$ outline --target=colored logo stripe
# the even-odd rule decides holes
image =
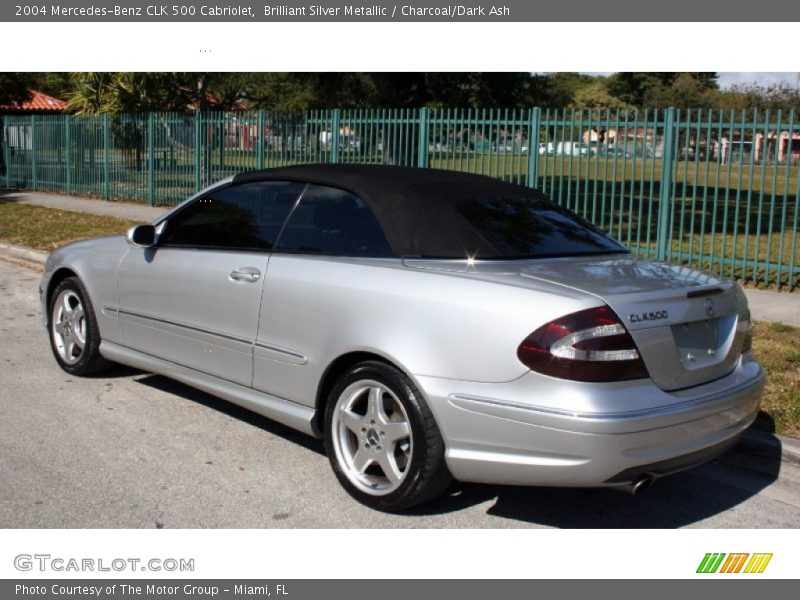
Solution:
[[[706,553],[697,570],[698,573],[716,573],[726,553]]]
[[[720,573],[739,573],[749,554],[747,553],[733,553],[728,555],[728,557],[723,564]]]
[[[741,573],[744,566],[744,573],[763,573],[770,561],[773,555],[772,553],[757,553],[753,554],[745,553],[706,553],[696,571],[698,573]],[[747,562],[748,557],[751,559]]]
[[[761,554],[753,554],[751,559],[745,568],[745,573],[763,573],[771,559],[773,555],[772,553],[763,553]]]

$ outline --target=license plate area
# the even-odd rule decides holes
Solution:
[[[682,323],[671,326],[673,336],[680,360],[684,367],[689,370],[704,368],[724,362],[730,352],[735,335],[737,318],[735,314],[723,317]]]

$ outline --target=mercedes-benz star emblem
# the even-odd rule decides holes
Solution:
[[[715,308],[713,300],[710,298],[706,298],[705,301],[705,310],[706,314],[710,317],[713,317],[715,314]]]

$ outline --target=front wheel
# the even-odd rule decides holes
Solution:
[[[444,458],[444,443],[432,414],[424,399],[413,383],[401,371],[380,362],[365,362],[354,367],[341,377],[329,396],[325,418],[325,446],[333,470],[341,484],[354,498],[371,507],[386,511],[399,511],[432,500],[446,489],[451,480]]]
[[[77,277],[68,277],[59,283],[51,296],[49,306],[49,328],[51,348],[54,356],[60,367],[68,373],[79,376],[92,374],[108,367],[109,363],[99,353],[100,340],[99,331],[92,304],[82,283]]]

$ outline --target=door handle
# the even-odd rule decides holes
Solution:
[[[252,267],[241,267],[232,271],[229,275],[229,280],[253,283],[259,280],[261,275],[260,271],[256,268]]]

